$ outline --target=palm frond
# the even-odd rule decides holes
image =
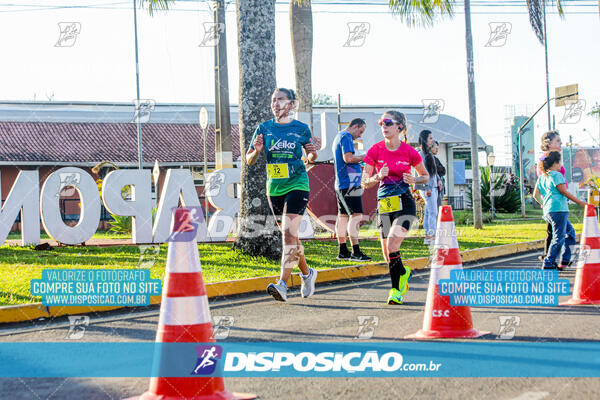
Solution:
[[[527,4],[529,13],[529,17],[531,25],[540,43],[544,44],[544,9],[546,6],[546,0],[527,0]],[[561,0],[556,0],[556,6],[560,17],[564,19],[564,11]]]
[[[169,4],[170,3],[175,1],[173,0],[140,0],[140,6],[142,9],[147,2],[148,4],[148,11],[150,15],[153,15],[154,9],[168,10]]]
[[[415,27],[419,26],[428,27],[432,26],[435,21],[436,17],[446,15],[452,17],[454,2],[450,0],[389,0],[389,6],[393,14],[397,16],[410,27]]]

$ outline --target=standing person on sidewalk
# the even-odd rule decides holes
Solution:
[[[297,264],[301,272],[302,283],[301,292],[302,297],[309,297],[314,293],[317,270],[308,267],[304,254],[304,249],[298,237],[298,232],[301,221],[309,200],[309,184],[308,175],[302,157],[304,151],[309,162],[317,159],[317,148],[313,142],[311,131],[307,125],[290,117],[290,113],[297,105],[295,94],[292,89],[276,88],[272,96],[271,108],[275,118],[264,122],[256,129],[249,149],[246,154],[248,164],[253,165],[264,148],[267,165],[267,195],[269,204],[282,232],[283,243],[280,279],[277,284],[269,284],[266,291],[278,301],[287,301],[287,284],[293,268]],[[317,145],[319,140],[315,139]]]
[[[572,201],[585,208],[586,203],[578,199],[567,190],[565,177],[560,172],[562,166],[560,153],[556,151],[552,151],[541,161],[543,174],[538,179],[534,190],[533,197],[543,208],[544,219],[552,226],[552,240],[545,258],[543,262],[542,269],[563,269],[571,264],[571,246],[576,245],[575,231],[568,219],[569,211],[567,199]],[[541,194],[541,201],[537,198]],[[560,259],[560,263],[556,262]]]
[[[441,162],[437,156],[439,149],[439,143],[434,140],[433,148],[432,146],[431,151],[432,155],[433,154],[436,166],[436,169],[438,177],[438,199],[437,204],[438,208],[443,205],[444,185],[444,181],[443,179],[446,174],[446,169]]]
[[[362,189],[360,185],[361,173],[360,163],[365,155],[355,155],[355,151],[353,141],[360,138],[366,129],[366,122],[360,118],[355,118],[348,124],[347,128],[338,133],[334,139],[332,146],[332,150],[334,157],[335,179],[335,187],[338,209],[338,213],[336,221],[336,231],[339,247],[338,260],[368,261],[372,259],[364,254],[360,249],[358,241],[359,229],[363,211],[362,200]],[[352,253],[348,250],[346,242],[349,235],[352,246]]]
[[[562,142],[558,131],[548,131],[542,135],[541,142],[541,149],[543,153],[537,166],[537,174],[539,178],[543,173],[543,169],[542,167],[543,161],[551,151],[561,152],[562,148]],[[547,221],[547,228],[546,232],[547,234],[545,242],[544,252],[542,256],[539,256],[540,261],[544,261],[548,253],[548,250],[553,238],[552,224]],[[563,165],[561,165],[560,173],[562,174],[565,179],[565,187],[569,188],[566,182],[566,171]]]
[[[431,131],[427,130],[422,130],[419,135],[419,140],[420,148],[419,152],[430,178],[426,184],[417,186],[421,196],[425,201],[425,208],[423,220],[423,224],[425,235],[424,243],[428,245],[433,244],[435,236],[437,219],[438,205],[438,192],[439,184],[437,170],[434,156],[431,151],[434,144],[434,140]]]
[[[406,143],[407,121],[405,115],[400,112],[391,110],[385,112],[379,121],[384,139],[373,146],[369,149],[364,159],[365,164],[361,181],[363,190],[379,183],[377,195],[378,203],[378,225],[380,232],[381,246],[384,257],[388,263],[392,287],[387,300],[387,304],[402,304],[404,296],[408,290],[408,282],[411,272],[410,268],[403,265],[399,250],[404,239],[407,235],[412,223],[416,220],[416,205],[409,186],[413,184],[424,184],[428,182],[429,176],[420,156],[416,150]],[[416,169],[419,176],[415,177],[411,173],[411,167]]]

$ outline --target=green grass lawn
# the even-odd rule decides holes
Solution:
[[[42,269],[71,268],[136,268],[140,260],[140,248],[136,246],[90,247],[62,247],[47,251],[36,251],[27,247],[3,246],[0,249],[0,305],[8,305],[28,303],[40,301],[40,297],[32,297],[29,293],[30,279],[40,279]],[[279,274],[279,261],[258,257],[251,257],[231,249],[231,244],[214,244],[204,243],[198,245],[205,283],[262,276],[275,275]],[[545,238],[545,224],[541,221],[499,221],[492,224],[487,224],[480,231],[468,226],[456,226],[460,249],[464,250]],[[354,264],[350,262],[334,260],[337,253],[337,243],[333,241],[313,241],[304,241],[308,264],[318,269],[335,268]],[[420,238],[411,237],[404,242],[401,251],[404,259],[428,256],[428,250]],[[150,269],[153,278],[163,278],[166,259],[167,245],[161,245],[154,264]],[[362,240],[361,245],[362,250],[376,261],[383,261],[379,241]],[[372,228],[361,231],[361,236],[377,236],[377,231]],[[572,221],[577,232],[581,232],[581,223],[574,218]],[[422,230],[415,230],[412,235],[422,235]]]

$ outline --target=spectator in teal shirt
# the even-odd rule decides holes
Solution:
[[[538,178],[533,195],[534,199],[543,207],[543,212],[544,218],[552,227],[552,240],[546,256],[543,262],[542,269],[563,269],[571,264],[571,246],[576,245],[575,231],[568,219],[569,212],[567,200],[571,200],[584,208],[586,203],[578,199],[567,190],[564,176],[559,172],[562,166],[560,153],[556,151],[552,151],[541,161],[540,166],[543,174]],[[560,258],[560,265],[556,262]],[[541,195],[541,199],[538,199],[538,195]]]

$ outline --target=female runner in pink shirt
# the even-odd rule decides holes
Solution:
[[[404,114],[396,111],[386,111],[379,121],[384,139],[373,146],[369,149],[363,160],[365,164],[361,182],[361,186],[365,189],[379,183],[379,188],[377,193],[378,205],[378,224],[383,254],[389,266],[392,288],[389,293],[387,304],[402,304],[402,297],[408,290],[408,281],[411,272],[409,268],[403,265],[399,251],[402,242],[416,217],[416,206],[409,185],[416,184],[424,184],[428,182],[429,176],[418,152],[406,142],[407,122]],[[411,166],[416,169],[418,176],[414,177],[411,173]]]

